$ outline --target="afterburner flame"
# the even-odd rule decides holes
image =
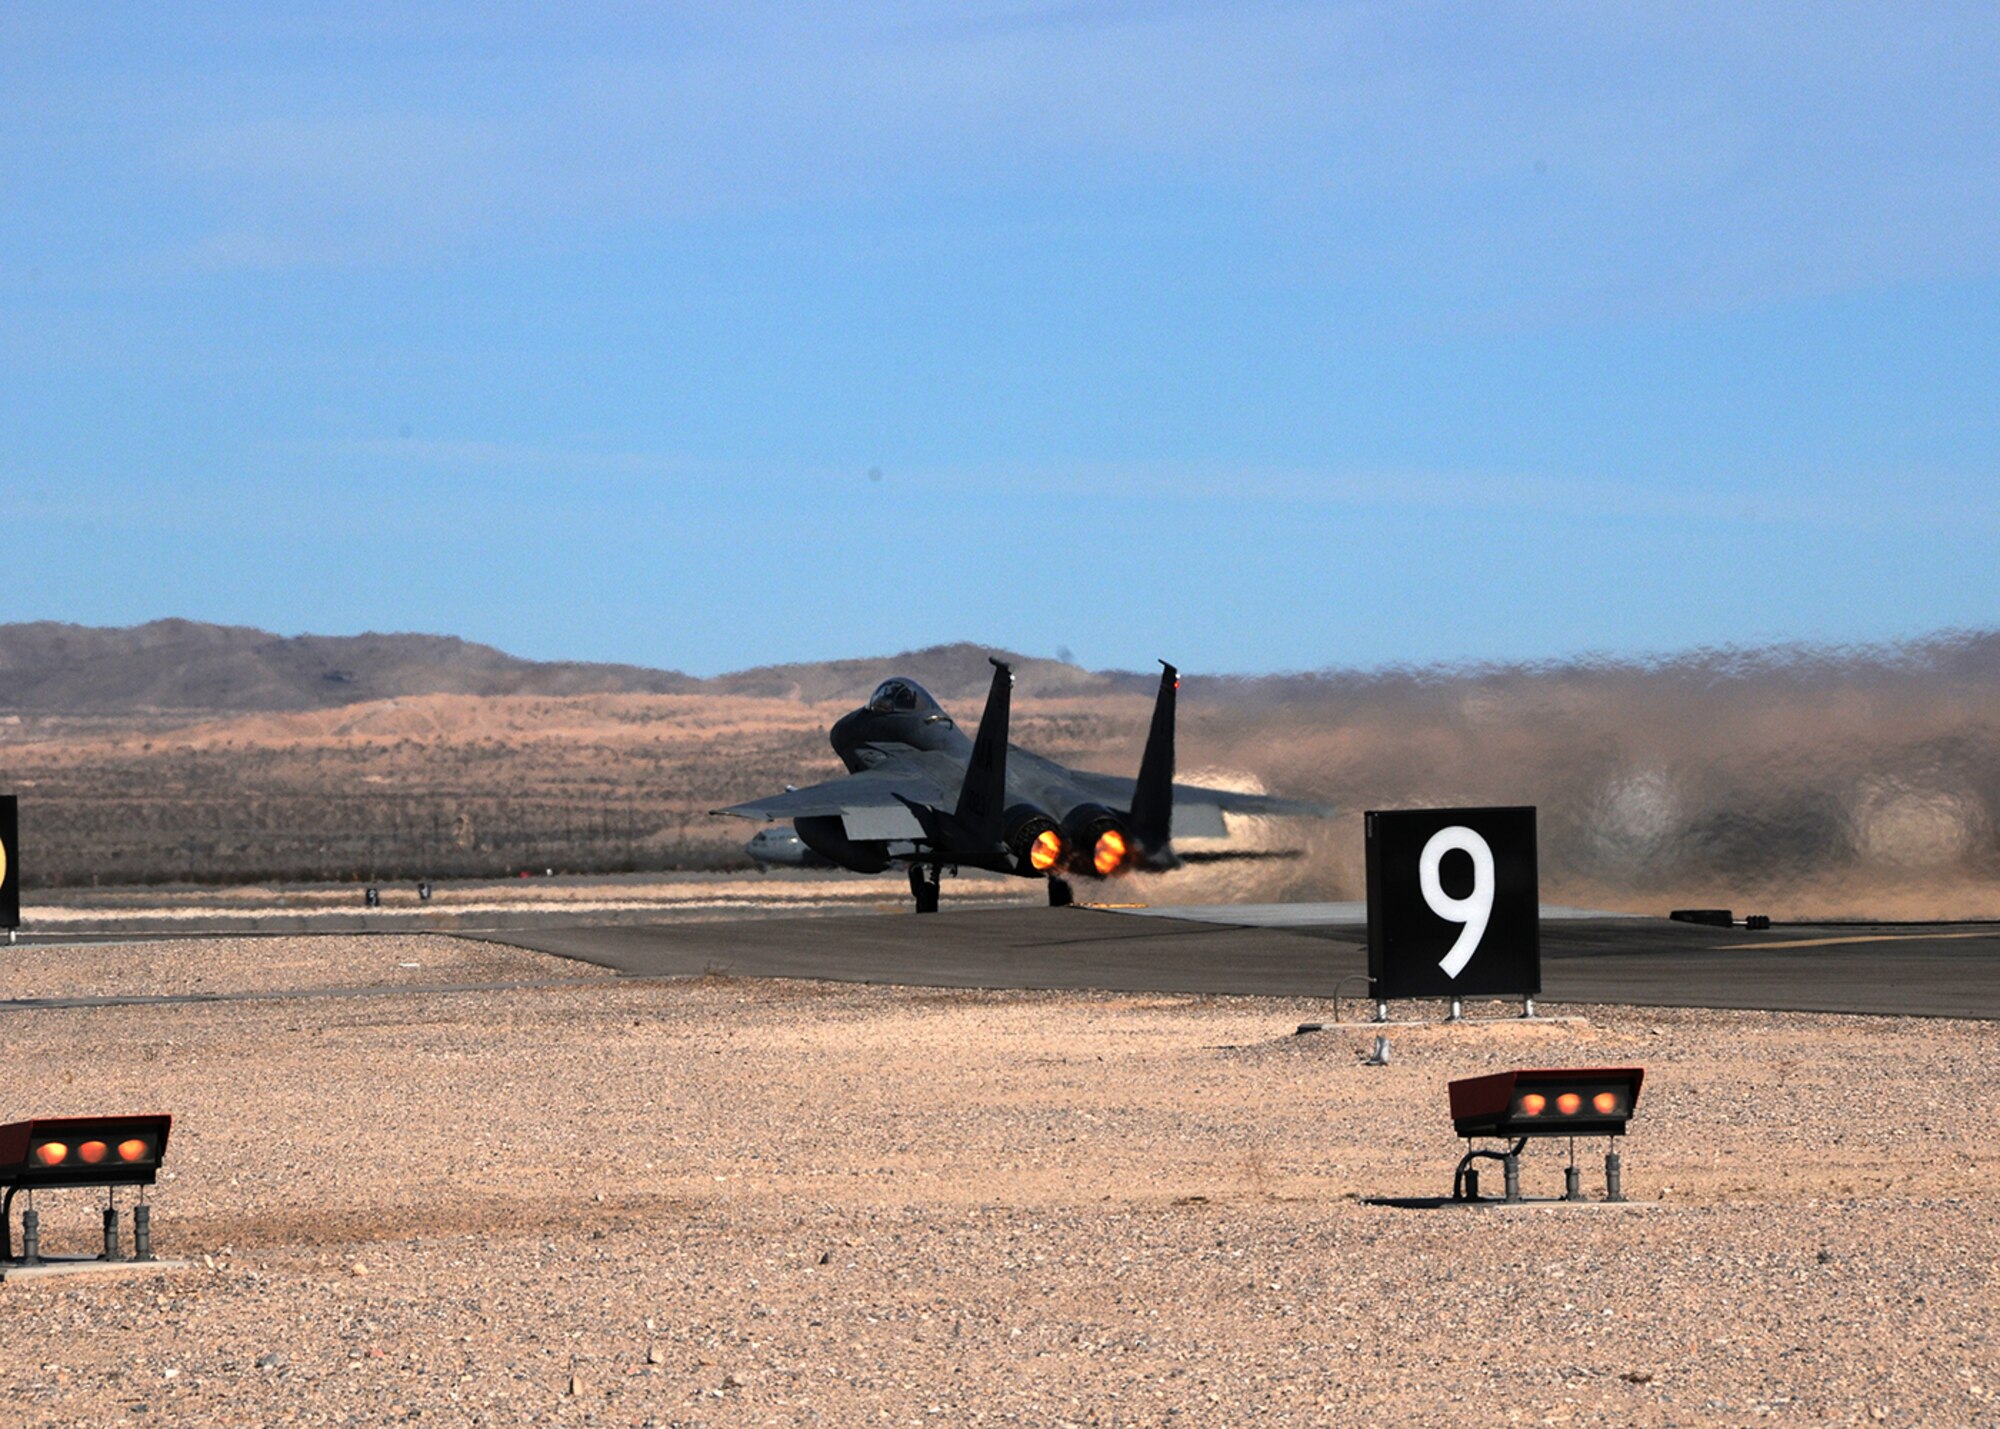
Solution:
[[[1124,836],[1116,829],[1110,829],[1103,833],[1096,843],[1093,861],[1097,873],[1102,876],[1110,876],[1122,867],[1127,857],[1128,849]]]
[[[1029,851],[1029,861],[1036,871],[1045,872],[1056,866],[1063,857],[1064,847],[1060,834],[1055,829],[1048,829],[1039,834],[1033,842]]]

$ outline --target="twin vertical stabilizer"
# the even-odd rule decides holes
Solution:
[[[1177,668],[1161,660],[1163,671],[1129,814],[1129,830],[1143,862],[1173,862],[1170,846],[1175,755],[1175,713],[1179,681]]]
[[[998,846],[1002,840],[1006,785],[1006,763],[1013,678],[1010,666],[989,656],[994,673],[953,816],[955,822],[974,847]]]
[[[1006,798],[1006,766],[1013,677],[1010,665],[989,657],[995,671],[952,818],[961,837],[974,847],[995,847],[1003,841]],[[1175,728],[1178,670],[1162,660],[1162,675],[1126,824],[1139,861],[1155,868],[1177,865],[1171,850],[1173,785],[1175,769]]]

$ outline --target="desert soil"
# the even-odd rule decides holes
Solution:
[[[375,989],[379,993],[0,1011],[7,1117],[163,1109],[177,1118],[155,1214],[157,1248],[187,1269],[0,1285],[0,1419],[21,1423],[921,1424],[2000,1423],[1997,1028],[1961,1022],[1563,1007],[1584,1021],[1396,1029],[1388,1067],[1364,1066],[1365,1029],[1290,1035],[1330,1006],[1233,998],[938,991],[741,980],[627,981],[537,955],[449,937],[371,935],[5,951],[0,997]],[[1517,1065],[1629,1063],[1648,1071],[1625,1161],[1628,1207],[1398,1210],[1362,1198],[1443,1192],[1459,1149],[1443,1107],[1448,1079]],[[98,1239],[97,1197],[72,1191],[40,1197],[47,1248],[85,1253]],[[1561,1156],[1546,1148],[1528,1159],[1530,1193],[1559,1191]],[[1602,1142],[1584,1148],[1585,1186],[1599,1193]]]

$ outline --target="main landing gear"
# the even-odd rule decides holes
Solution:
[[[911,892],[915,902],[915,912],[919,914],[937,913],[940,905],[940,880],[942,869],[939,864],[921,863],[908,866],[908,875]],[[1074,890],[1069,880],[1051,876],[1047,880],[1049,907],[1068,907],[1074,903]]]
[[[915,910],[918,914],[935,913],[939,910],[940,888],[940,867],[936,864],[912,864],[908,871],[910,886],[915,902]]]

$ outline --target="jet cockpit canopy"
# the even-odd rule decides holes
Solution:
[[[914,713],[931,714],[940,712],[941,706],[923,687],[909,679],[897,677],[885,681],[877,687],[867,703],[867,708],[874,713]]]

